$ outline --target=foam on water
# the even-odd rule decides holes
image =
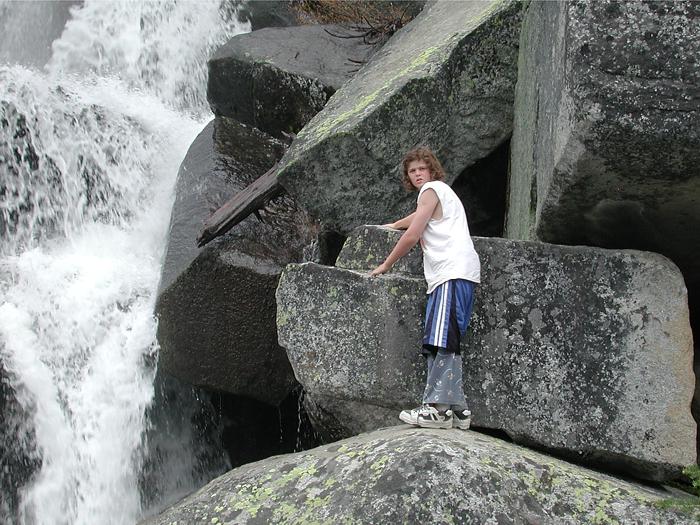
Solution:
[[[224,42],[231,30],[227,31],[220,28],[235,28],[235,32],[249,31],[249,27],[239,26],[235,21],[235,10],[231,9],[231,2],[193,1],[165,2],[146,2],[136,5],[132,2],[109,2],[88,0],[81,9],[76,9],[61,38],[53,43],[53,56],[47,67],[54,74],[94,72],[100,75],[110,75],[116,73],[133,88],[149,90],[180,109],[204,108],[206,104],[206,61],[212,49]]]
[[[154,367],[148,365],[155,348],[155,322],[152,315],[174,176],[185,150],[202,125],[167,109],[155,99],[125,91],[115,80],[94,80],[85,86],[77,82],[55,86],[61,97],[51,99],[38,76],[29,72],[5,70],[5,75],[17,74],[26,89],[35,86],[43,105],[22,107],[19,100],[12,100],[21,114],[32,115],[31,127],[40,160],[59,166],[63,191],[34,200],[60,218],[62,210],[69,211],[48,236],[36,243],[30,234],[23,244],[30,247],[2,260],[4,274],[8,277],[0,310],[0,335],[3,341],[2,360],[16,387],[18,401],[33,418],[36,447],[43,464],[34,481],[23,490],[21,520],[28,523],[86,523],[101,515],[104,523],[133,523],[140,509],[138,479],[142,459],[137,453],[143,437],[145,411],[153,396]],[[76,158],[90,158],[100,177],[110,184],[110,192],[92,206],[87,200],[83,173],[76,173]],[[64,128],[75,122],[78,114],[88,119],[68,134]],[[45,184],[30,185],[29,194],[50,188]],[[114,147],[109,161],[103,156],[109,145]],[[97,114],[106,125],[92,126]],[[23,231],[36,232],[36,220]]]
[[[31,432],[16,438],[15,446],[40,465],[27,484],[18,487],[18,515],[0,515],[0,520],[35,524],[134,523],[143,512],[139,485],[144,463],[150,461],[145,436],[149,425],[147,414],[153,402],[156,352],[154,305],[176,173],[188,146],[210,116],[202,111],[207,57],[213,47],[245,29],[233,23],[216,2],[87,2],[75,8],[61,38],[53,43],[53,56],[44,73],[16,66],[0,67],[0,300],[0,360]],[[196,481],[195,464],[190,459],[176,475]],[[188,482],[180,481],[175,488],[185,492]]]

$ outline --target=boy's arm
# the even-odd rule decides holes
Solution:
[[[398,260],[409,252],[419,240],[439,201],[436,192],[431,189],[427,189],[419,198],[416,211],[408,217],[412,217],[411,223],[407,230],[401,237],[385,261],[371,272],[371,276],[379,275],[387,272]]]
[[[414,217],[415,217],[416,212],[414,212],[409,215],[393,223],[386,224],[383,226],[389,227],[395,229],[408,229],[410,226]]]

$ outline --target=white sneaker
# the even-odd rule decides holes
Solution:
[[[417,418],[417,423],[419,427],[426,428],[432,428],[447,429],[452,428],[453,422],[452,411],[448,409],[444,411],[440,411],[432,406],[427,406],[419,411]]]
[[[471,411],[464,409],[466,410],[453,411],[452,428],[456,428],[464,430],[468,430],[470,428],[471,420]]]
[[[419,412],[428,406],[426,404],[411,410],[403,410],[399,415],[399,419],[405,423],[411,425],[418,426],[418,416]]]

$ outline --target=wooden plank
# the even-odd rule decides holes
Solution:
[[[233,197],[211,215],[206,221],[196,240],[198,247],[202,247],[215,238],[227,232],[234,226],[242,221],[252,213],[256,213],[266,205],[270,200],[283,194],[285,190],[277,181],[276,172],[277,164],[271,169]]]

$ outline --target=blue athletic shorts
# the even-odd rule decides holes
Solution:
[[[460,355],[460,341],[467,329],[473,308],[475,283],[462,279],[447,281],[438,286],[429,296],[426,311],[422,354],[436,353],[438,348],[442,348]]]

